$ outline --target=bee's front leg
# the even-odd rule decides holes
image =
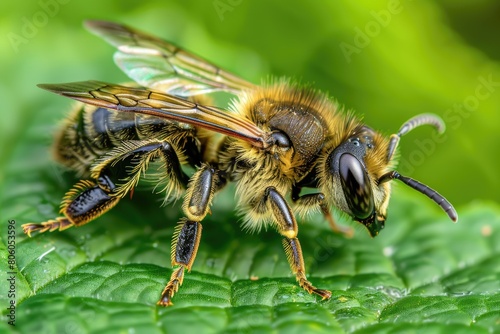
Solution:
[[[325,195],[322,193],[314,193],[310,194],[300,195],[301,188],[295,187],[292,190],[292,199],[297,208],[299,213],[304,213],[308,211],[306,210],[314,209],[319,207],[323,215],[328,222],[332,230],[337,233],[342,234],[346,237],[351,238],[353,235],[353,229],[349,227],[345,227],[338,225],[335,221],[327,204],[325,200]]]
[[[313,293],[319,295],[323,300],[331,298],[331,292],[327,290],[319,289],[312,285],[306,277],[305,272],[305,267],[300,243],[297,237],[298,231],[298,226],[294,216],[290,208],[283,197],[278,193],[274,187],[268,187],[265,191],[265,197],[269,204],[273,215],[278,225],[278,232],[284,237],[283,244],[292,272],[296,275],[296,278],[300,286],[309,293]]]
[[[177,267],[173,272],[168,283],[165,287],[157,304],[161,306],[168,306],[172,305],[172,298],[179,288],[183,281],[184,273],[185,268],[189,272],[195,259],[201,237],[202,226],[200,222],[209,212],[211,203],[214,195],[219,190],[225,185],[226,181],[217,169],[205,164],[194,174],[189,183],[184,200],[183,207],[184,212],[187,218],[183,219],[174,232],[171,249],[171,257],[172,267]]]

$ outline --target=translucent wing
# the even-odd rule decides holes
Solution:
[[[155,90],[179,96],[189,96],[210,93],[216,91],[224,91],[232,93],[255,88],[254,85],[230,73],[223,70],[203,59],[181,49],[170,43],[120,24],[103,21],[88,21],[84,24],[90,31],[99,36],[118,49],[114,57],[117,64],[127,75],[142,86]]]
[[[197,126],[246,141],[259,148],[266,148],[269,144],[269,136],[254,124],[248,120],[230,112],[214,107],[200,105],[176,96],[152,91],[145,89],[134,88],[97,81],[85,81],[63,84],[41,84],[39,87],[64,96],[92,105],[116,110],[122,112],[131,112],[150,115],[170,120]]]

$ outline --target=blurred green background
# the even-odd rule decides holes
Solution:
[[[432,129],[420,129],[404,137],[401,143],[401,161],[399,170],[435,188],[457,205],[480,199],[498,200],[500,181],[498,170],[500,147],[500,42],[500,4],[493,0],[469,1],[312,1],[308,2],[228,0],[198,1],[115,1],[89,2],[73,0],[41,0],[43,1],[3,2],[0,6],[0,48],[2,119],[0,126],[1,191],[6,195],[14,189],[3,189],[4,179],[12,177],[11,172],[21,170],[23,165],[39,164],[42,169],[50,165],[49,148],[55,126],[70,106],[70,101],[38,89],[35,84],[97,79],[113,82],[122,82],[127,79],[112,62],[113,48],[83,29],[82,21],[86,19],[103,19],[121,22],[162,37],[184,47],[249,80],[257,83],[269,76],[293,77],[328,92],[345,106],[363,116],[367,124],[387,134],[395,132],[404,121],[417,113],[430,112],[441,115],[447,124],[447,132],[443,137],[435,136]],[[19,143],[40,127],[46,132],[45,140],[36,143],[35,154],[27,156],[18,150]]]

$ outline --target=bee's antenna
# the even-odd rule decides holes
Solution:
[[[379,178],[378,183],[380,184],[388,181],[393,179],[397,179],[401,181],[412,188],[420,192],[425,195],[431,199],[443,209],[448,215],[450,219],[454,222],[458,221],[458,215],[452,204],[445,198],[437,192],[428,186],[418,181],[411,178],[400,175],[397,171],[392,171],[385,174]]]
[[[390,161],[398,144],[401,137],[415,128],[424,125],[431,125],[435,127],[439,133],[443,133],[445,130],[445,124],[443,120],[438,116],[434,114],[420,114],[410,119],[403,124],[400,128],[397,134],[391,135],[388,150],[387,161]]]

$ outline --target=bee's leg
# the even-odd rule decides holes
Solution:
[[[97,178],[104,173],[111,171],[117,181],[116,187],[113,191],[113,196],[123,197],[136,187],[141,177],[145,175],[150,163],[155,161],[161,164],[158,168],[162,173],[159,181],[167,181],[163,190],[167,198],[171,193],[178,194],[187,186],[189,178],[182,170],[180,161],[174,148],[169,142],[163,141],[150,140],[138,141],[133,140],[125,142],[102,157],[92,168],[90,177]]]
[[[31,236],[31,232],[41,232],[63,230],[73,226],[81,226],[97,218],[115,206],[137,183],[141,175],[145,173],[151,160],[162,159],[165,174],[169,181],[167,192],[178,191],[187,184],[188,178],[182,171],[179,160],[172,146],[166,142],[138,141],[130,141],[116,148],[103,157],[101,161],[93,167],[91,177],[97,181],[83,180],[78,182],[71,190],[67,192],[61,204],[61,212],[64,216],[38,224],[30,223],[22,226],[25,233]],[[116,171],[129,171],[133,172],[127,172],[126,177],[119,178],[126,181],[116,185],[110,176]]]
[[[296,276],[296,278],[300,286],[309,293],[313,293],[319,295],[323,300],[331,298],[331,292],[327,290],[318,289],[311,284],[306,277],[303,257],[300,243],[297,237],[298,231],[298,226],[290,208],[283,197],[278,193],[274,187],[267,187],[265,193],[265,198],[277,223],[279,233],[284,236],[283,245],[292,271]]]
[[[176,267],[173,272],[168,283],[165,287],[157,304],[161,306],[168,306],[172,305],[172,298],[179,288],[182,283],[185,269],[190,271],[196,256],[201,236],[202,226],[200,222],[209,213],[212,200],[215,192],[219,190],[225,185],[226,181],[220,174],[218,170],[208,165],[203,165],[193,176],[189,183],[183,205],[183,210],[188,218],[182,220],[174,232],[171,249],[171,257],[172,267]]]
[[[184,271],[186,269],[190,271],[193,263],[196,256],[201,236],[202,226],[200,222],[190,221],[184,218],[175,230],[173,237],[171,249],[171,257],[172,267],[178,266],[177,267],[172,274],[169,281],[162,292],[160,299],[157,304],[161,306],[169,306],[173,305],[171,299],[178,290],[183,281]]]
[[[300,188],[292,188],[292,199],[296,205],[299,212],[305,212],[306,210],[315,208],[319,207],[323,215],[328,222],[331,228],[334,232],[342,234],[349,238],[353,236],[353,229],[349,227],[345,227],[338,225],[335,221],[325,200],[325,195],[322,193],[317,193],[307,194],[300,196]]]
[[[61,204],[61,212],[64,216],[38,224],[30,223],[22,225],[23,231],[30,236],[32,232],[38,232],[42,233],[48,231],[52,232],[58,229],[62,231],[70,227],[83,225],[98,217],[109,210],[117,204],[121,198],[110,196],[115,186],[107,176],[103,175],[102,177],[98,178],[97,182],[86,180],[79,181],[71,190],[67,192]]]

